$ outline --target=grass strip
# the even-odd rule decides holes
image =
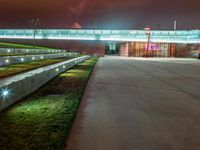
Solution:
[[[0,48],[15,48],[30,49],[43,49],[41,50],[53,49],[51,48],[39,46],[27,45],[22,44],[8,43],[4,42],[0,42]]]
[[[46,150],[58,150],[63,149],[65,143],[66,138],[69,134],[73,120],[75,116],[77,110],[81,99],[88,81],[90,75],[97,60],[96,58],[92,58],[80,64],[58,76],[46,85],[30,96],[26,98],[22,101],[12,106],[3,112],[0,113],[0,150],[7,150],[19,149],[28,150],[35,149]]]
[[[50,59],[37,61],[22,63],[24,64],[16,64],[4,67],[0,67],[0,79],[14,75],[25,72],[31,70],[39,68],[45,66],[57,63],[71,59],[73,58],[58,58],[56,59]]]

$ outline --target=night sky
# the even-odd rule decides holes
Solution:
[[[173,29],[173,20],[177,20],[177,25],[178,29],[196,29],[200,27],[200,0],[0,0],[0,28],[30,28],[29,21],[34,18],[39,18],[41,22],[40,28],[62,28],[79,27],[79,23],[82,28],[96,28],[119,29],[142,29],[147,26],[149,26],[155,29]]]

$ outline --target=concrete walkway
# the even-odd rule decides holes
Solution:
[[[95,69],[91,78],[77,116],[67,143],[66,150],[200,150],[200,61],[191,59],[189,61],[186,59],[149,59],[113,57],[106,57],[100,59]]]

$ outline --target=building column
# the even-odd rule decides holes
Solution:
[[[170,44],[170,57],[176,57],[176,44]]]
[[[120,46],[120,56],[124,56],[128,57],[129,55],[129,44],[127,43],[121,43]]]

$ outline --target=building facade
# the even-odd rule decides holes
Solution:
[[[199,44],[180,44],[162,43],[150,43],[148,49],[147,46],[148,44],[144,42],[128,42],[124,43],[121,43],[120,46],[119,54],[120,56],[133,57],[198,57],[198,50]]]

